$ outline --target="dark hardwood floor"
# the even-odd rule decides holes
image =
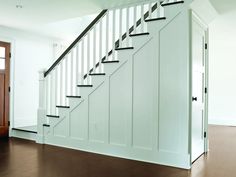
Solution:
[[[46,145],[38,145],[33,142],[14,138],[8,140],[0,140],[0,177],[236,177],[236,127],[210,126],[210,151],[208,154],[201,157],[194,163],[191,171],[152,164],[117,158],[83,152]]]

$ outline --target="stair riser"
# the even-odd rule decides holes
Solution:
[[[95,87],[99,85],[99,84],[105,80],[106,76],[107,75],[101,75],[99,76],[91,76],[92,78],[92,83],[93,87]]]
[[[125,50],[117,51],[117,55],[118,59],[121,63],[125,61],[131,57],[135,49],[131,49],[133,50]]]
[[[46,135],[50,134],[50,127],[45,127],[44,125],[43,130],[44,128],[43,132],[45,136]]]
[[[147,42],[151,37],[150,33],[149,35],[138,36],[132,37],[132,42],[134,47],[134,51],[133,52],[137,51],[139,48],[143,46],[143,44]]]
[[[65,116],[69,109],[70,111],[70,109],[61,108],[63,109],[59,108],[58,113],[59,114],[59,118],[57,119],[60,119]]]
[[[171,18],[177,14],[179,13],[177,12],[181,12],[180,9],[181,8],[185,7],[186,3],[180,3],[178,4],[167,6],[164,7],[165,11],[165,15],[167,18]]]
[[[156,29],[158,29],[162,28],[165,24],[166,26],[166,22],[168,18],[166,20],[162,20],[156,21],[146,22],[147,24],[147,28],[150,34],[150,36],[151,36],[155,35],[157,31],[160,31]]]
[[[119,67],[120,63],[114,63],[110,64],[104,64],[104,73],[105,71],[106,75],[109,75],[114,72],[114,71],[117,67],[118,65]]]
[[[69,98],[69,101],[70,109],[72,109],[78,105],[83,99],[82,97],[80,98]]]
[[[91,92],[93,88],[94,87],[79,87],[79,89],[81,97],[85,99],[90,92],[91,94]]]

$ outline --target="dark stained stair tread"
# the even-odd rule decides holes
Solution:
[[[56,115],[46,115],[47,117],[58,118],[60,117]]]
[[[44,127],[49,127],[51,126],[47,124],[43,124]]]
[[[81,96],[67,96],[65,97],[72,98],[81,98]]]
[[[57,105],[56,107],[59,108],[71,108],[68,106],[61,106]]]
[[[93,85],[77,85],[77,87],[93,87]]]
[[[165,20],[167,18],[165,17],[158,17],[160,18],[156,18],[146,19],[145,22],[156,21],[161,20]]]
[[[91,73],[88,75],[93,76],[98,76],[105,75],[105,73]]]
[[[109,61],[103,61],[101,62],[105,64],[108,63],[119,63],[119,60],[115,60],[111,61],[107,60]]]
[[[161,4],[161,6],[166,6],[173,5],[177,4],[184,3],[184,1],[175,1],[177,2],[164,3]]]
[[[125,47],[121,48],[117,48],[114,50],[125,50],[134,49],[134,47]]]
[[[128,35],[131,37],[138,36],[146,35],[150,35],[149,34],[147,31],[146,33],[142,33],[132,34]]]

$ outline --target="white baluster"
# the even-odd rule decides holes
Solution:
[[[115,33],[116,29],[115,31],[116,25],[115,21],[116,23],[116,10],[113,10],[113,21],[112,25],[113,23],[112,27],[113,25],[112,30],[113,28],[112,37],[112,60],[115,60],[115,46],[116,48],[115,43]]]
[[[109,13],[110,15],[109,11],[106,16],[106,51],[105,49],[106,55],[106,60],[108,60],[109,54],[108,55],[109,51]]]
[[[50,79],[49,75],[47,75],[46,80],[46,114],[50,114],[50,104],[49,97],[50,99],[49,95],[50,93],[49,86],[50,86],[49,83]]]
[[[67,97],[66,89],[67,85],[66,87],[66,74],[67,76],[66,71],[66,58],[64,58],[62,63],[63,65],[63,76],[64,74],[63,79],[63,90],[64,102],[64,106],[66,106],[66,95]]]
[[[159,7],[160,17],[164,17],[165,16],[164,11],[164,7],[160,5]]]
[[[144,20],[144,4],[141,4],[141,33],[145,32],[144,31],[144,23],[145,25]]]
[[[133,21],[134,25],[134,34],[136,34],[137,30],[137,23],[136,25],[137,19],[137,6],[134,6],[134,14],[133,19],[134,23]]]
[[[101,20],[99,24],[99,47],[100,45],[99,50],[99,73],[102,73],[102,53],[103,49],[102,51],[103,47],[102,42],[103,41],[102,36],[102,30],[103,20]]]
[[[120,9],[119,12],[119,47],[122,47],[122,9]]]
[[[64,63],[60,62],[60,77],[59,75],[60,81],[59,79],[60,83],[60,105],[64,106],[63,105],[63,64]]]
[[[53,70],[50,75],[50,92],[49,96],[50,100],[50,115],[53,115],[53,105],[54,107],[53,102],[53,87],[54,89],[53,84]]]
[[[80,65],[79,58],[79,45],[77,45],[75,50],[76,50],[75,66],[75,94],[78,95],[78,91],[77,86],[78,82],[79,68],[79,63]]]
[[[160,3],[161,2],[157,1],[156,6],[157,6],[156,10],[157,18],[161,17],[160,16]]]
[[[87,37],[87,83],[89,86],[90,82],[90,76],[89,78],[90,70],[90,32],[88,32]]]
[[[96,50],[97,46],[96,41],[97,43],[96,34],[96,26],[95,24],[93,31],[93,73],[96,73]]]
[[[130,40],[129,33],[130,35],[129,31],[129,28],[130,24],[129,26],[130,12],[129,14],[130,9],[128,6],[126,9],[126,40],[127,44],[126,44],[128,48],[129,46],[129,38]]]
[[[74,58],[74,50],[73,48],[70,54],[70,72],[69,70],[70,74],[70,84],[68,84],[70,87],[70,95],[73,96],[74,95],[73,92],[73,86],[74,88],[73,81],[73,77],[74,73],[73,75],[74,71],[74,60],[73,62]]]
[[[65,60],[65,106],[69,105],[67,103],[67,97],[66,97],[68,94],[68,56],[66,56],[64,60]]]
[[[149,6],[149,17],[151,20],[152,16],[152,3],[150,1]]]
[[[81,48],[81,74],[80,72],[81,76],[80,74],[81,81],[81,85],[85,84],[84,83],[84,73],[85,73],[84,71],[85,67],[84,69],[85,65],[84,66],[85,62],[84,61],[85,57],[84,53],[85,47],[84,39],[82,39]]]
[[[58,67],[56,67],[55,70],[55,115],[57,115],[57,107],[56,109],[58,98]]]

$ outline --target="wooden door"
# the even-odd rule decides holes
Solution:
[[[10,43],[0,42],[0,137],[8,137],[9,127],[9,122],[8,124],[9,118],[9,89],[10,71]]]

